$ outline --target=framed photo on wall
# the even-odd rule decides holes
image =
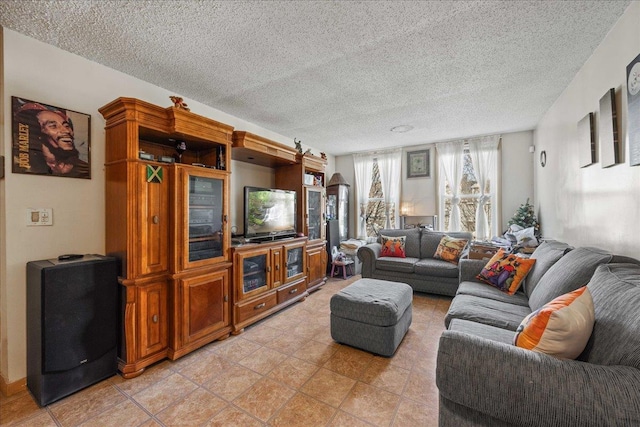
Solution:
[[[630,166],[635,166],[640,165],[640,54],[626,67],[627,83],[627,89],[628,121],[627,126],[630,161]]]
[[[430,177],[430,152],[429,148],[424,150],[415,151],[411,152],[407,152],[407,178],[419,178]]]
[[[12,173],[68,177],[91,179],[90,154],[91,115],[86,114],[18,97],[12,97]]]

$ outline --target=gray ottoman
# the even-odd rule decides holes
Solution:
[[[410,326],[412,319],[412,289],[408,284],[367,278],[357,281],[333,295],[330,301],[331,319],[331,336],[335,341],[388,357],[393,355]]]

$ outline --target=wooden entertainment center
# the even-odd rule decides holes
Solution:
[[[302,155],[292,148],[246,132],[236,131],[230,126],[175,107],[162,108],[134,98],[119,98],[99,109],[105,120],[106,144],[106,253],[117,257],[120,264],[121,336],[119,347],[119,368],[124,378],[132,378],[141,374],[147,366],[165,358],[176,359],[214,340],[227,338],[231,333],[241,333],[245,327],[301,299],[326,282],[327,254],[325,248],[325,159],[310,155]],[[253,244],[231,245],[229,217],[231,158],[274,168],[276,187],[296,191],[299,237]],[[304,184],[305,176],[313,176],[314,185]],[[177,152],[180,162],[173,161]]]

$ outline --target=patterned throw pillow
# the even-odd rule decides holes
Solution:
[[[591,335],[595,320],[593,301],[589,289],[585,286],[576,290],[558,297],[532,313],[525,318],[517,329],[514,339],[514,345],[531,350],[551,355],[559,358],[574,359],[580,355],[586,346]]]
[[[468,239],[461,239],[455,238],[445,235],[441,240],[434,255],[434,258],[443,260],[454,264],[458,264],[458,262],[468,242]]]
[[[504,249],[500,249],[489,261],[482,270],[480,274],[475,277],[479,280],[493,286],[506,293],[512,295],[516,292],[526,276],[532,268],[536,261],[535,259],[530,259],[522,258],[504,251]]]
[[[401,236],[393,237],[381,235],[381,241],[382,247],[380,255],[382,257],[395,257],[406,258],[405,246],[405,242],[406,236]]]

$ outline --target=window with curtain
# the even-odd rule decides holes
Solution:
[[[468,231],[473,233],[474,237],[479,240],[486,240],[499,234],[497,213],[498,211],[498,151],[499,135],[485,137],[473,138],[466,141],[455,141],[456,147],[437,145],[440,162],[441,179],[439,186],[441,226],[443,230],[454,231]],[[457,183],[455,190],[453,183]]]
[[[475,237],[476,225],[476,212],[478,208],[480,191],[480,185],[475,175],[474,169],[468,147],[465,147],[463,158],[463,173],[460,182],[458,197],[459,197],[460,225],[461,231],[466,231],[473,232]],[[445,215],[444,213],[445,230],[449,230],[451,215],[452,202],[453,194],[448,182],[445,183],[444,207]],[[484,211],[490,222],[491,212],[491,200],[484,203]],[[489,193],[491,184],[488,179],[485,189],[485,193]]]
[[[360,213],[359,238],[371,238],[376,237],[382,228],[398,228],[397,208],[399,204],[400,190],[400,176],[402,149],[396,149],[383,152],[354,154],[354,165],[356,181],[356,189]]]
[[[386,213],[386,205],[380,177],[380,173],[377,159],[373,159],[371,184],[366,205],[364,221],[366,228],[366,237],[377,237],[379,230],[380,230],[386,227],[387,218]],[[390,207],[390,214],[395,218],[395,207]]]

